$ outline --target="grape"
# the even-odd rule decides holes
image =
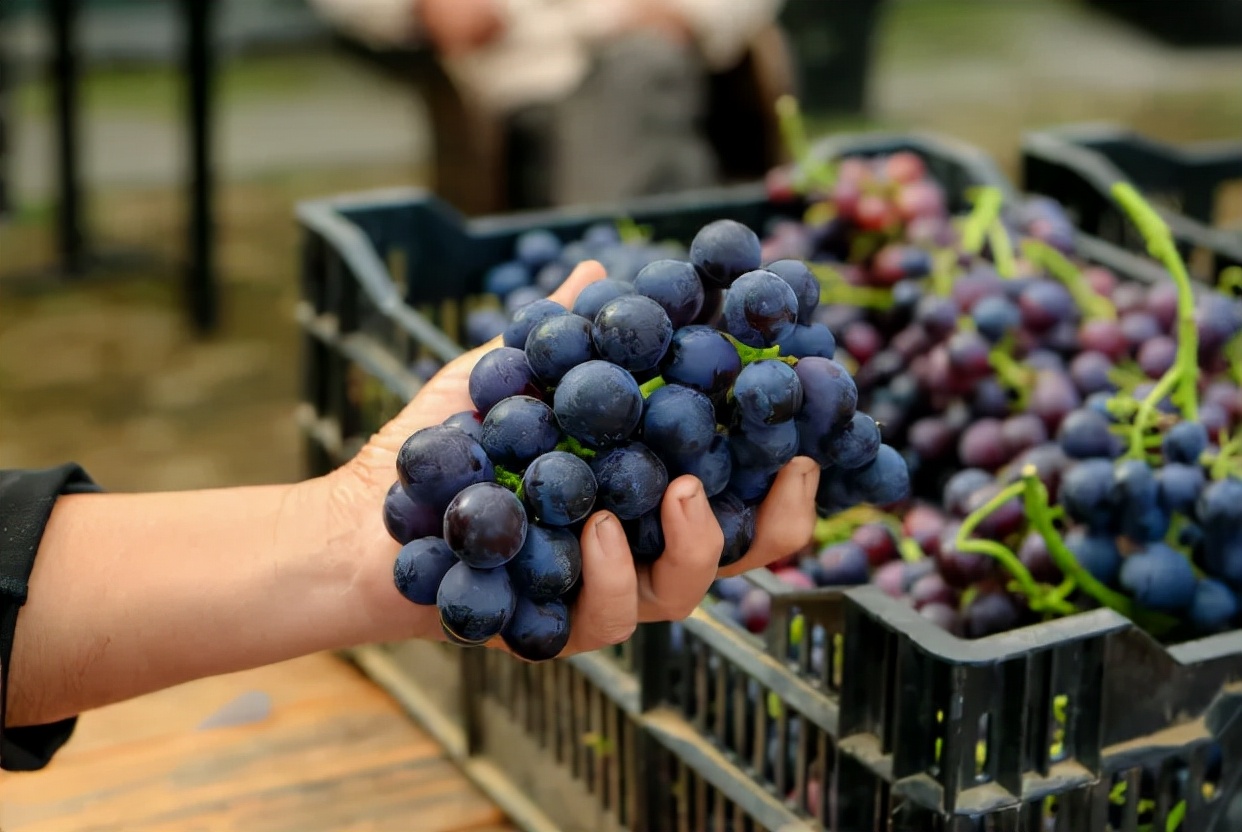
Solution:
[[[956,590],[948,584],[940,574],[934,572],[922,577],[911,586],[910,593],[911,600],[916,608],[921,610],[926,605],[936,603],[955,606],[958,594]]]
[[[631,283],[613,278],[607,278],[585,286],[572,307],[572,312],[593,322],[598,313],[605,304],[617,298],[634,294],[634,288]]]
[[[692,240],[689,251],[690,259],[705,287],[721,289],[728,288],[743,274],[759,268],[761,260],[761,244],[757,235],[741,223],[730,220],[717,220],[701,228]]]
[[[443,366],[442,362],[430,356],[422,356],[413,363],[410,368],[411,374],[417,378],[425,382],[435,376]]]
[[[1018,327],[1021,322],[1021,312],[1015,304],[1003,297],[994,296],[981,299],[971,311],[971,316],[979,333],[990,342],[997,343],[1007,334]]]
[[[1078,332],[1078,340],[1082,350],[1101,354],[1112,362],[1122,361],[1130,352],[1130,343],[1119,323],[1111,320],[1093,319],[1083,323]]]
[[[596,357],[592,333],[593,329],[590,321],[576,314],[564,314],[550,317],[538,323],[529,332],[525,347],[526,358],[533,374],[542,382],[549,385],[556,385],[569,370]]]
[[[732,474],[732,455],[729,441],[724,435],[716,434],[706,450],[700,454],[676,459],[672,463],[666,462],[670,467],[670,476],[690,475],[699,479],[708,498],[713,497],[722,492],[728,487]]]
[[[1165,435],[1162,446],[1165,459],[1170,462],[1193,464],[1197,465],[1201,456],[1207,448],[1209,440],[1208,432],[1201,423],[1182,421],[1172,426]]]
[[[515,248],[517,259],[531,270],[536,270],[558,258],[562,252],[562,244],[555,234],[547,230],[538,229],[525,232],[518,237],[515,243]]]
[[[1197,297],[1197,306],[1195,317],[1199,338],[1200,355],[1211,355],[1217,352],[1242,329],[1242,308],[1237,301],[1218,293],[1206,293]]]
[[[957,544],[957,537],[960,527],[959,523],[954,522],[946,526],[941,536],[934,559],[935,565],[944,581],[955,588],[964,589],[990,576],[995,569],[995,562],[989,556],[962,551]]]
[[[1126,338],[1131,350],[1137,350],[1145,343],[1160,336],[1161,332],[1159,325],[1154,316],[1144,312],[1132,312],[1122,316],[1120,323],[1122,331]]]
[[[515,655],[525,660],[535,662],[553,659],[563,651],[570,637],[570,618],[568,608],[560,599],[554,599],[541,603],[519,596],[516,601],[512,617],[502,633],[504,642]]]
[[[726,295],[724,303],[724,316],[729,333],[740,342],[752,347],[769,347],[791,334],[797,319],[798,300],[792,288],[775,274],[761,270],[748,272],[737,278]]]
[[[890,561],[898,556],[897,544],[892,534],[884,525],[877,523],[872,523],[857,527],[851,536],[851,542],[862,548],[872,566],[877,566]]]
[[[817,559],[820,570],[819,586],[844,586],[866,584],[869,580],[869,565],[867,556],[863,549],[852,542],[843,542],[826,547],[819,554]]]
[[[483,288],[485,292],[496,295],[502,299],[516,289],[527,286],[531,283],[531,274],[529,270],[522,262],[504,262],[488,270],[484,277]]]
[[[901,455],[891,446],[882,443],[874,460],[861,468],[843,472],[834,477],[828,477],[829,481],[840,483],[841,493],[847,504],[852,505],[863,503],[883,507],[891,505],[907,498],[910,492],[909,469]]]
[[[797,419],[802,439],[802,453],[815,459],[822,465],[829,462],[821,445],[828,435],[851,420],[856,409],[858,397],[857,387],[845,368],[830,359],[806,358],[799,361],[795,369],[803,388],[803,408]]]
[[[991,267],[978,267],[970,272],[957,278],[952,285],[951,298],[957,304],[961,313],[970,314],[976,304],[985,298],[1004,295],[1006,284],[1011,281],[1003,281]]]
[[[709,500],[709,504],[724,536],[724,543],[719,562],[719,566],[728,566],[742,559],[749,549],[755,533],[755,513],[751,507],[747,506],[735,495],[727,491]]]
[[[1117,438],[1110,432],[1108,420],[1095,411],[1084,407],[1071,412],[1060,425],[1057,435],[1057,440],[1066,455],[1072,459],[1111,458],[1117,450]]]
[[[771,488],[776,476],[776,471],[767,466],[760,468],[746,468],[733,463],[731,467],[727,493],[731,493],[746,504],[751,505],[761,502]]]
[[[552,409],[541,400],[525,396],[514,396],[499,402],[488,414],[483,423],[481,445],[493,463],[514,470],[522,470],[536,458],[555,449],[561,435]]]
[[[572,271],[573,266],[568,263],[558,261],[546,265],[536,273],[534,286],[540,290],[545,296],[553,292],[565,283]],[[505,303],[512,299],[512,294]]]
[[[1177,356],[1177,344],[1173,339],[1166,336],[1161,336],[1147,341],[1140,347],[1137,357],[1138,366],[1149,378],[1157,379],[1164,375],[1174,364]]]
[[[1012,597],[1004,592],[980,592],[963,611],[963,629],[967,638],[973,639],[980,638],[1012,629],[1021,621],[1021,611]]]
[[[952,607],[942,603],[928,603],[919,608],[919,614],[937,626],[955,636],[961,636],[963,632],[963,624],[960,614]]]
[[[970,496],[983,487],[992,483],[993,479],[992,475],[983,469],[975,468],[966,468],[955,473],[946,483],[943,490],[943,504],[948,512],[964,518],[968,513],[967,506]]]
[[[931,255],[927,251],[914,246],[898,244],[888,244],[876,253],[871,266],[871,276],[874,282],[882,286],[891,286],[902,280],[920,278],[930,274],[933,266]],[[876,215],[876,221],[880,223],[876,228],[881,228],[888,224],[891,215],[886,207],[879,209],[886,213]]]
[[[634,519],[658,507],[668,482],[667,470],[657,455],[646,446],[638,442],[630,442],[618,446],[595,457],[590,464],[598,485],[597,500],[600,507],[613,512],[621,520]]]
[[[483,417],[475,411],[463,411],[446,418],[442,424],[460,430],[475,441],[481,441],[482,434]]]
[[[947,517],[939,510],[929,505],[920,504],[912,507],[903,517],[902,531],[905,538],[913,541],[925,554],[934,556],[939,549],[941,536],[948,523]]]
[[[765,631],[770,621],[772,598],[765,592],[756,588],[749,591],[739,603],[739,614],[746,629],[751,632],[758,634]]]
[[[642,417],[643,441],[665,460],[680,460],[705,453],[716,438],[716,416],[710,400],[702,393],[688,387],[670,384],[656,390],[647,399],[645,412]]]
[[[1006,451],[1011,457],[1047,441],[1048,437],[1047,431],[1041,419],[1032,414],[1016,414],[1005,419],[1001,425],[1001,437]]]
[[[996,470],[1006,463],[1010,457],[1005,448],[1002,424],[998,419],[982,419],[971,424],[961,436],[958,445],[958,457],[964,465],[974,468],[981,468],[987,470]]]
[[[1120,571],[1120,584],[1130,592],[1141,606],[1161,612],[1178,612],[1190,606],[1195,597],[1197,581],[1189,561],[1177,551],[1162,543],[1152,543],[1145,550],[1128,556]]]
[[[1036,581],[1052,584],[1059,582],[1062,578],[1061,572],[1051,557],[1046,541],[1038,532],[1031,531],[1024,537],[1017,554],[1021,562],[1028,570]]]
[[[632,372],[640,372],[657,367],[668,348],[672,337],[672,327],[667,315],[658,303],[641,295],[622,296],[605,304],[594,319],[593,338],[596,349],[601,357]]]
[[[1074,528],[1064,535],[1064,544],[1075,557],[1079,564],[1097,580],[1105,584],[1113,584],[1116,580],[1122,565],[1121,555],[1111,533],[1087,531],[1081,528]]]
[[[695,389],[712,398],[719,398],[733,385],[742,368],[742,362],[734,346],[718,331],[710,327],[696,325],[682,328],[674,332],[661,371],[666,382]]]
[[[593,360],[575,367],[566,373],[555,391],[553,409],[563,431],[583,443],[595,447],[605,447],[624,441],[638,426],[643,410],[643,397],[634,378],[622,368],[604,361]]]
[[[1081,398],[1073,384],[1065,374],[1050,370],[1044,370],[1037,373],[1029,404],[1029,411],[1043,419],[1049,430],[1055,432],[1064,418],[1081,404]]]
[[[883,347],[883,340],[876,328],[866,321],[859,321],[849,325],[842,334],[842,347],[861,364],[868,364]]]
[[[857,469],[872,462],[878,453],[881,443],[880,431],[874,419],[864,413],[856,412],[850,422],[828,436],[826,442],[821,445],[827,457],[838,469],[847,470]]]
[[[537,603],[543,603],[561,597],[571,589],[581,576],[582,558],[578,539],[571,533],[563,529],[531,525],[528,530],[524,544],[513,559],[506,565],[514,591],[520,596]]]
[[[938,342],[949,336],[956,328],[960,311],[958,304],[953,299],[935,295],[924,295],[918,302],[915,312],[915,320],[932,340]]]
[[[1034,332],[1043,332],[1070,318],[1075,309],[1073,298],[1064,286],[1050,280],[1035,280],[1022,291],[1018,301],[1024,326]]]
[[[659,559],[663,552],[665,544],[660,513],[658,508],[632,520],[622,521],[634,561],[640,564],[650,564]],[[745,586],[750,587],[748,581]]]
[[[1089,459],[1070,467],[1062,479],[1058,499],[1069,517],[1085,524],[1092,530],[1105,531],[1112,527],[1116,511],[1113,495],[1113,465],[1111,461],[1102,459]]]
[[[1067,371],[1067,366],[1063,358],[1056,352],[1050,349],[1034,349],[1027,356],[1025,362],[1028,368],[1040,371],[1047,371],[1054,374]]]
[[[426,536],[407,542],[399,551],[394,564],[394,582],[399,592],[412,603],[429,606],[435,604],[438,590],[442,580],[447,573],[459,560],[443,539],[435,536]]]
[[[1232,478],[1212,482],[1201,493],[1197,507],[1197,516],[1206,533],[1213,537],[1226,537],[1242,528],[1242,481]]]
[[[1230,417],[1223,407],[1214,403],[1209,402],[1201,404],[1198,415],[1200,422],[1210,435],[1219,436],[1221,432],[1227,430],[1230,425]]]
[[[464,564],[477,569],[493,569],[506,563],[514,557],[523,545],[528,529],[527,516],[520,501],[514,494],[498,484],[485,482],[472,485],[459,492],[446,509],[444,520],[444,539]]]
[[[1004,502],[979,522],[974,532],[978,537],[1001,541],[1020,530],[1025,520],[1022,502],[1019,498],[1015,497]],[[973,513],[998,496],[1002,488],[1001,483],[993,482],[979,489],[968,498],[966,506],[967,514]]]
[[[515,312],[512,319],[504,333],[503,340],[504,346],[512,348],[523,349],[530,331],[539,323],[551,317],[568,314],[567,310],[560,304],[549,299],[535,300]]]
[[[743,431],[732,435],[729,444],[732,451],[734,468],[758,470],[775,473],[797,454],[799,446],[799,434],[797,426],[791,420],[767,426],[748,425],[744,427]]]
[[[965,331],[956,333],[947,341],[947,346],[950,370],[956,375],[960,374],[974,380],[990,373],[991,369],[988,343],[977,333]]]
[[[652,262],[639,271],[634,281],[634,288],[637,293],[653,300],[662,307],[674,328],[679,328],[690,324],[702,310],[704,302],[704,288],[693,266],[685,261],[664,259]]]
[[[504,313],[496,309],[482,309],[472,311],[467,315],[465,323],[466,340],[468,345],[472,347],[477,347],[503,334],[508,325],[508,319]]]
[[[481,644],[502,632],[512,616],[516,601],[507,571],[503,569],[474,569],[462,561],[450,568],[440,583],[436,600],[444,630],[461,642],[469,644]]]
[[[1079,353],[1071,360],[1069,371],[1071,378],[1082,395],[1088,395],[1100,392],[1112,392],[1116,388],[1110,377],[1114,364],[1101,352],[1088,351]]]
[[[1152,542],[1161,540],[1168,531],[1171,516],[1159,506],[1159,487],[1151,467],[1143,461],[1130,459],[1119,462],[1114,473],[1114,501],[1118,508],[1122,533],[1136,542]]]
[[[765,268],[789,284],[797,298],[797,321],[804,324],[809,322],[820,300],[820,285],[818,280],[803,261],[786,259],[770,263]]]
[[[1158,481],[1160,505],[1168,512],[1175,512],[1189,514],[1193,511],[1200,494],[1206,483],[1204,472],[1198,466],[1176,462],[1171,462],[1163,466],[1156,475]]]
[[[1186,614],[1187,619],[1201,632],[1219,632],[1229,629],[1238,616],[1239,608],[1238,596],[1224,584],[1212,579],[1205,578],[1198,581],[1192,601]]]
[[[409,436],[398,452],[396,465],[400,482],[408,496],[415,502],[441,512],[459,491],[473,484],[494,480],[494,468],[480,444],[457,429],[440,425],[422,429]]]
[[[564,451],[553,451],[537,458],[527,468],[522,479],[523,500],[534,519],[545,525],[562,527],[572,525],[586,518],[594,506],[597,490],[595,478],[588,463]]]
[[[791,420],[801,409],[803,399],[801,383],[794,369],[781,361],[771,360],[762,360],[744,367],[734,383],[733,393],[738,412],[744,423],[755,426],[771,425]]]
[[[406,544],[413,540],[438,534],[441,530],[442,518],[433,508],[412,500],[398,481],[391,486],[385,497],[383,509],[383,517],[385,528],[393,539],[402,544]]]
[[[801,358],[813,356],[832,359],[836,350],[836,341],[832,333],[824,324],[816,322],[808,325],[798,324],[784,337],[777,341],[780,355]]]
[[[523,351],[515,348],[501,347],[485,353],[471,370],[468,387],[471,399],[477,411],[485,416],[499,402],[512,396],[525,395],[539,397],[540,393]]]

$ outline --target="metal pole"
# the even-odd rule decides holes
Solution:
[[[78,0],[49,0],[48,7],[53,53],[51,70],[54,82],[58,132],[57,155],[60,198],[58,208],[58,245],[64,271],[70,275],[80,275],[86,271],[85,242],[81,224],[80,175],[78,163],[79,146],[78,109],[79,75],[75,38],[80,7]]]
[[[212,144],[212,109],[211,0],[183,0],[186,31],[184,60],[187,79],[190,157],[189,202],[189,245],[186,279],[187,296],[194,327],[204,333],[214,330],[218,324],[218,289],[215,272],[214,251]]]

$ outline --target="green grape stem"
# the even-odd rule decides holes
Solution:
[[[1126,213],[1145,239],[1150,254],[1164,265],[1170,274],[1177,288],[1177,359],[1171,371],[1177,388],[1171,397],[1185,419],[1196,422],[1198,418],[1198,400],[1197,387],[1199,375],[1198,351],[1199,341],[1195,318],[1195,303],[1191,280],[1175,244],[1169,226],[1131,184],[1122,182],[1115,184],[1111,190],[1114,198]]]
[[[1115,320],[1117,316],[1115,308],[1108,299],[1097,293],[1086,280],[1080,270],[1068,259],[1058,251],[1040,240],[1026,238],[1021,245],[1024,256],[1034,264],[1044,269],[1064,285],[1077,305],[1084,313],[1086,317],[1092,319]]]
[[[974,204],[962,230],[961,247],[964,251],[972,255],[978,255],[982,248],[988,229],[998,220],[1003,200],[1003,196],[1000,190],[994,187],[981,187],[974,190],[972,196]]]
[[[797,359],[789,356],[781,356],[779,347],[755,348],[744,344],[729,334],[724,333],[725,336],[735,348],[744,366],[763,360],[776,360],[793,366],[797,364]]]
[[[828,189],[835,183],[836,175],[835,165],[830,162],[813,158],[799,104],[796,98],[787,94],[777,99],[775,106],[779,130],[786,148],[796,167],[797,187],[804,192],[813,188]]]
[[[933,255],[933,269],[931,278],[933,293],[944,298],[951,295],[957,258],[957,252],[950,248],[942,250]]]
[[[640,385],[640,391],[644,399],[649,398],[652,393],[668,384],[662,376],[657,376]]]
[[[501,485],[505,488],[515,493],[518,498],[522,500],[523,494],[523,479],[521,475],[507,470],[499,466],[495,466],[495,482]]]
[[[1018,395],[1018,405],[1023,407],[1032,385],[1031,371],[1023,366],[1006,352],[1005,343],[989,351],[989,362],[996,374],[999,381]]]
[[[816,277],[821,289],[821,304],[833,303],[883,311],[891,309],[894,302],[891,289],[880,287],[856,286],[847,282],[839,273],[827,266],[820,264],[808,264],[812,272]]]
[[[1129,431],[1130,436],[1128,458],[1145,459],[1146,447],[1145,443],[1146,431],[1150,424],[1158,403],[1170,393],[1178,382],[1180,367],[1179,363],[1175,363],[1162,377],[1141,403]]]
[[[1218,278],[1218,287],[1224,292],[1236,296],[1242,292],[1242,266],[1234,266],[1223,269]]]
[[[1016,276],[1017,270],[1014,254],[1009,235],[1003,223],[996,221],[989,227],[987,237],[992,251],[994,264],[998,274],[1003,278],[1010,279]]]
[[[593,459],[596,455],[595,451],[584,446],[571,436],[566,436],[561,442],[557,444],[556,450],[569,453],[581,459],[588,460]]]

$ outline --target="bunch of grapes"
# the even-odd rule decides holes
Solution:
[[[623,522],[635,561],[653,563],[665,548],[659,508],[667,485],[675,476],[692,475],[700,481],[725,537],[719,565],[730,565],[746,554],[754,534],[755,507],[768,494],[778,471],[796,455],[810,456],[824,468],[819,503],[828,513],[864,503],[885,506],[905,499],[910,488],[906,463],[895,449],[882,443],[878,424],[857,407],[857,387],[846,369],[831,359],[836,346],[825,326],[808,323],[819,304],[819,284],[804,263],[787,259],[762,266],[759,236],[739,223],[723,220],[704,226],[690,244],[688,259],[656,259],[637,271],[632,282],[611,277],[585,287],[570,310],[546,298],[526,304],[506,323],[503,346],[487,352],[472,370],[468,389],[475,408],[409,436],[397,457],[397,478],[383,506],[387,529],[403,545],[393,570],[397,587],[412,603],[437,606],[444,631],[456,643],[478,645],[500,636],[515,654],[534,661],[557,656],[569,639],[569,609],[582,572],[578,536],[592,511],[609,510]]]

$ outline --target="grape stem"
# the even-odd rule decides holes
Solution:
[[[834,303],[884,311],[890,309],[894,303],[891,290],[881,287],[855,286],[847,282],[839,272],[823,264],[808,264],[819,284],[822,294],[821,303]]]
[[[796,166],[796,187],[804,193],[814,187],[825,189],[832,187],[836,178],[835,166],[829,161],[813,159],[799,104],[794,96],[786,94],[779,97],[775,104],[779,130],[784,144]]]
[[[657,390],[668,384],[662,376],[657,376],[640,385],[639,389],[644,399],[648,398]]]
[[[1114,197],[1145,239],[1149,253],[1163,264],[1172,277],[1177,289],[1177,335],[1178,345],[1176,362],[1166,375],[1172,376],[1176,387],[1171,398],[1187,421],[1198,421],[1198,403],[1197,388],[1199,373],[1198,355],[1199,341],[1195,319],[1194,296],[1191,280],[1175,244],[1169,226],[1131,184],[1122,182],[1114,185],[1111,190]]]
[[[1013,249],[1008,232],[1003,223],[996,221],[988,229],[987,237],[993,256],[993,262],[998,274],[1003,278],[1010,279],[1016,276],[1017,272]]]
[[[1115,320],[1117,316],[1115,308],[1109,300],[1096,292],[1085,279],[1081,271],[1068,259],[1053,247],[1039,240],[1027,239],[1022,242],[1023,255],[1034,264],[1044,269],[1064,285],[1079,308],[1083,310],[1087,318],[1101,320]]]
[[[1224,293],[1236,296],[1242,293],[1242,266],[1231,266],[1222,270],[1218,278],[1218,288]]]
[[[596,456],[596,452],[584,446],[571,436],[567,436],[556,446],[556,450],[569,453],[581,459],[590,460]]]
[[[961,249],[972,255],[978,255],[982,248],[988,229],[998,221],[1003,198],[1001,191],[994,187],[978,187],[967,194],[974,204],[971,212],[962,228]]]
[[[954,279],[954,272],[957,261],[957,252],[950,247],[939,251],[933,255],[933,268],[931,276],[932,287],[934,294],[943,297],[951,296]]]
[[[823,546],[848,540],[856,529],[864,525],[879,524],[884,526],[894,538],[900,541],[902,537],[901,521],[892,515],[868,505],[858,505],[837,513],[830,517],[818,519],[812,536],[818,545]]]
[[[789,356],[781,356],[779,346],[775,346],[764,348],[757,348],[746,345],[727,333],[723,333],[736,350],[744,366],[763,360],[774,360],[794,366],[797,364],[797,359]]]
[[[989,351],[989,362],[996,374],[999,381],[1014,392],[1018,397],[1017,407],[1024,407],[1032,385],[1031,371],[1023,366],[1005,351],[1005,343]]]
[[[514,493],[519,499],[523,499],[523,478],[518,474],[507,470],[499,466],[494,466],[495,482]]]

